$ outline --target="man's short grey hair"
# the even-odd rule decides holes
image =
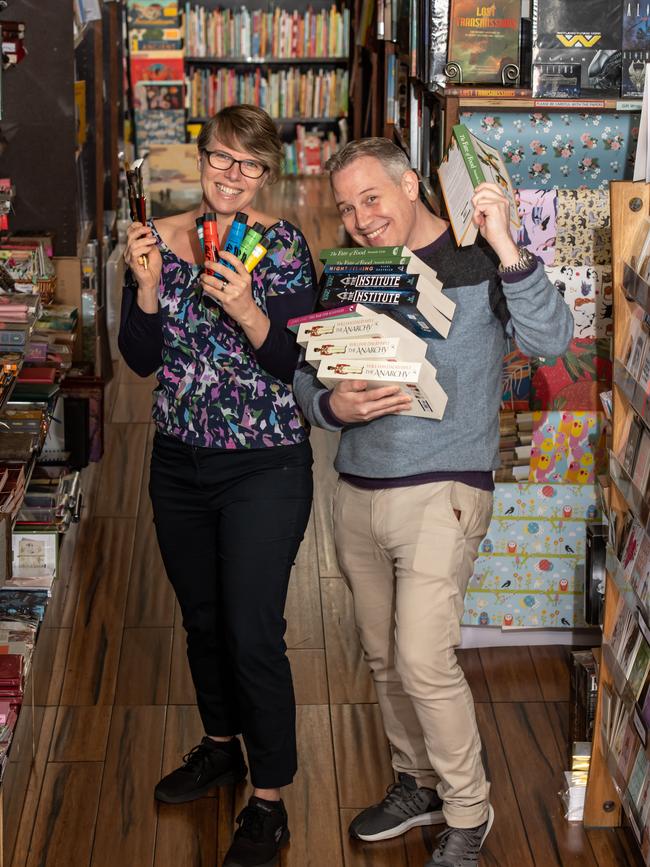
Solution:
[[[402,149],[387,138],[381,137],[370,137],[349,142],[329,159],[325,166],[325,170],[329,172],[330,177],[361,157],[374,157],[381,163],[385,170],[396,184],[400,183],[404,172],[412,169],[408,158]]]

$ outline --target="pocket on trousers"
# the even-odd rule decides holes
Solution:
[[[453,508],[450,498],[451,485],[446,485],[438,491],[424,507],[414,542],[412,565],[413,571],[445,577],[455,575],[462,560],[464,541],[463,530]]]

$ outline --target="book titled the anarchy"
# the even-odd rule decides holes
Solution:
[[[371,388],[399,384],[401,390],[412,398],[411,409],[401,414],[438,420],[443,417],[448,397],[437,381],[435,368],[428,362],[393,361],[373,359],[369,360],[350,358],[325,358],[320,362],[317,372],[318,380],[328,388],[334,388],[341,380],[362,380]]]
[[[322,358],[356,358],[367,359],[374,358],[379,359],[398,360],[400,338],[366,338],[334,339],[324,338],[310,340],[306,348],[305,360],[317,368]]]
[[[356,317],[343,316],[338,319],[304,321],[298,327],[296,342],[305,348],[311,340],[318,339],[339,340],[381,338],[395,337],[400,339],[400,346],[403,351],[409,343],[413,343],[418,347],[415,351],[416,357],[426,354],[426,344],[408,328],[398,322],[390,316],[360,305],[354,305],[358,312]],[[337,307],[331,311],[336,314]]]
[[[449,218],[456,241],[459,246],[467,246],[473,244],[478,234],[478,228],[473,221],[474,208],[471,201],[476,187],[485,182],[498,185],[505,195],[509,203],[511,229],[515,232],[519,229],[520,223],[513,185],[501,154],[498,149],[487,144],[471,133],[465,125],[459,124],[453,127],[451,143],[449,149],[438,170],[438,174]]]

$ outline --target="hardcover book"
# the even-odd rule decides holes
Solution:
[[[467,246],[473,244],[478,234],[478,228],[473,221],[473,207],[471,202],[476,186],[485,182],[496,184],[502,189],[510,204],[510,220],[512,233],[516,236],[521,224],[514,189],[502,156],[498,149],[481,141],[462,124],[453,126],[451,143],[449,149],[438,170],[438,174],[448,214],[456,241],[459,246]]]
[[[399,384],[402,391],[410,396],[413,402],[411,409],[401,414],[440,420],[443,416],[447,401],[447,396],[437,381],[435,368],[428,362],[411,362],[368,360],[340,358],[342,359],[324,359],[320,362],[317,374],[319,381],[329,388],[335,387],[337,383],[343,380],[364,380],[370,388]]]
[[[474,83],[502,83],[502,73],[506,66],[519,66],[519,39],[521,8],[520,0],[496,0],[488,5],[470,0],[451,0],[448,54],[448,61],[458,64],[462,70],[462,81]]]

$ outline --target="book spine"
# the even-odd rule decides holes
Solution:
[[[383,264],[326,264],[323,273],[328,275],[331,274],[364,274],[368,273],[375,274],[406,274],[408,265],[397,265],[390,263]]]
[[[394,247],[384,246],[385,247],[363,248],[365,247],[351,248],[329,248],[322,250],[319,255],[319,259],[327,264],[336,262],[343,263],[347,262],[354,263],[374,263],[378,261],[389,262],[404,258],[403,247],[399,246]],[[384,257],[378,260],[374,257]]]
[[[358,303],[371,306],[389,307],[404,304],[417,304],[419,293],[411,290],[393,289],[343,289],[332,287],[326,287],[319,295],[319,304],[325,308],[339,307],[346,303]]]
[[[458,144],[460,152],[464,160],[473,186],[477,186],[485,181],[485,176],[482,170],[468,130],[464,125],[458,124],[453,127],[453,132]]]
[[[0,346],[24,346],[26,341],[24,332],[11,331],[7,330],[0,330]]]
[[[525,88],[478,88],[454,86],[446,86],[443,92],[445,96],[459,98],[484,98],[499,99],[503,100],[508,99],[532,99],[532,90]]]
[[[320,284],[322,289],[328,288],[345,290],[350,289],[416,289],[419,275],[412,275],[397,273],[373,274],[333,274],[325,275]]]
[[[323,320],[340,317],[351,316],[355,315],[357,305],[351,304],[340,306],[334,309],[330,309],[319,311],[299,317],[290,318],[287,322],[287,328],[293,330],[297,330],[300,325],[304,323],[316,322]]]

